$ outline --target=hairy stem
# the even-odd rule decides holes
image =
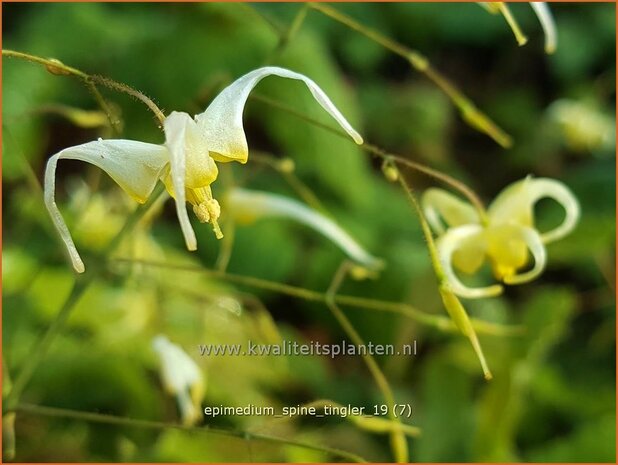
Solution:
[[[142,93],[125,84],[114,81],[108,78],[88,74],[78,69],[68,66],[56,59],[48,59],[25,53],[2,49],[2,57],[16,58],[45,66],[46,70],[55,75],[60,75],[73,76],[82,80],[108,118],[112,127],[117,131],[117,123],[108,105],[96,86],[97,83],[101,84],[118,91],[128,94],[144,103],[155,115],[162,126],[165,117],[163,113],[152,100]]]

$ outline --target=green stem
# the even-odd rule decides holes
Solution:
[[[321,202],[318,197],[294,172],[294,162],[290,159],[283,159],[277,158],[270,154],[259,152],[252,152],[251,161],[262,163],[276,171],[283,179],[296,193],[303,201],[313,209],[327,216],[331,216]]]
[[[300,8],[290,24],[285,30],[279,32],[279,40],[277,46],[267,58],[264,63],[265,66],[274,62],[284,51],[301,27],[306,17],[310,7],[306,4]]]
[[[473,324],[461,302],[457,296],[451,291],[449,283],[444,272],[442,264],[432,232],[424,213],[413,191],[412,187],[408,184],[403,176],[399,175],[398,179],[401,186],[405,192],[419,219],[422,229],[429,251],[434,272],[437,278],[439,291],[444,305],[455,326],[468,338],[478,358],[486,380],[492,379],[492,375],[487,364],[485,357]]]
[[[210,434],[241,438],[247,440],[257,440],[286,445],[328,453],[350,462],[360,463],[367,462],[363,458],[352,453],[335,448],[330,448],[264,434],[245,431],[239,431],[210,427],[190,427],[177,424],[147,420],[135,419],[91,412],[82,412],[73,410],[28,404],[18,404],[11,410],[13,411],[51,417],[66,418],[98,423],[160,430],[173,429],[196,433]]]
[[[247,287],[270,291],[309,301],[320,303],[326,303],[326,294],[324,293],[290,285],[248,276],[238,275],[191,265],[184,265],[142,260],[137,260],[130,258],[116,258],[109,261],[113,263],[138,264],[142,266],[156,267],[203,274],[210,277]],[[450,332],[458,332],[457,328],[450,319],[439,315],[434,315],[423,312],[407,304],[340,294],[335,297],[336,304],[362,309],[400,314],[441,331]],[[509,336],[518,336],[524,334],[524,328],[520,326],[507,326],[480,320],[471,319],[474,329],[483,334],[502,337]]]
[[[316,2],[307,4],[312,8],[354,30],[406,60],[415,70],[423,74],[441,89],[452,101],[459,110],[463,120],[476,129],[486,134],[503,147],[507,148],[512,146],[512,139],[487,116],[483,113],[453,84],[445,77],[431,66],[427,58],[417,51],[410,49],[372,29],[367,27],[326,4]]]
[[[482,223],[487,222],[487,212],[482,202],[476,194],[470,188],[460,181],[444,173],[417,162],[414,162],[400,155],[394,154],[372,144],[364,143],[360,148],[371,155],[376,156],[388,162],[396,162],[435,179],[446,184],[461,193],[475,208],[479,214]],[[325,130],[341,137],[350,143],[355,144],[350,138],[348,134],[338,128],[329,125],[316,120],[308,116],[285,104],[261,95],[257,93],[252,93],[249,97],[265,104],[290,114],[317,127]]]
[[[99,76],[90,75],[78,69],[68,66],[56,59],[47,59],[26,53],[9,50],[2,50],[2,57],[16,58],[42,65],[52,74],[73,76],[83,80],[89,90],[93,95],[98,104],[108,117],[112,128],[118,132],[117,122],[114,118],[109,106],[96,87],[96,82],[118,91],[126,93],[146,104],[158,119],[162,126],[165,117],[163,113],[152,100],[142,93],[125,84],[114,81],[110,79]]]
[[[409,458],[407,442],[405,435],[400,425],[401,421],[399,417],[395,415],[395,398],[389,383],[373,356],[368,353],[363,353],[362,357],[385,401],[388,407],[388,416],[392,422],[399,424],[390,433],[391,445],[395,460],[399,463],[407,463]],[[356,330],[350,321],[336,303],[336,294],[349,270],[350,263],[344,262],[335,275],[325,296],[325,303],[344,331],[356,346],[365,346],[364,340]]]

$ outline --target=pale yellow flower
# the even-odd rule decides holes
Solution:
[[[502,293],[503,287],[499,284],[478,288],[472,288],[464,285],[455,273],[454,268],[469,274],[477,272],[485,261],[489,261],[496,278],[506,284],[521,284],[535,279],[544,269],[546,262],[545,245],[562,238],[572,231],[578,220],[580,213],[579,204],[570,190],[561,182],[546,178],[533,178],[529,176],[505,188],[488,208],[487,219],[483,224],[477,212],[471,205],[446,191],[433,188],[426,191],[422,199],[422,205],[428,221],[439,237],[437,243],[438,250],[446,276],[454,293],[462,297],[475,298],[494,296]],[[559,226],[547,232],[540,232],[535,228],[534,206],[541,198],[552,198],[565,209],[565,218]],[[535,261],[529,270],[522,271],[529,263],[531,255]]]
[[[132,197],[142,204],[148,199],[158,181],[162,181],[170,194],[175,199],[177,214],[186,245],[189,250],[197,250],[197,241],[186,210],[186,201],[191,204],[194,212],[200,222],[210,222],[218,238],[223,237],[217,222],[221,209],[211,190],[211,185],[218,176],[217,162],[237,161],[244,164],[248,157],[248,148],[242,120],[243,110],[250,92],[262,78],[272,75],[303,81],[317,101],[359,145],[363,139],[351,126],[318,85],[306,76],[279,67],[265,67],[253,71],[238,79],[220,93],[204,112],[193,117],[184,112],[173,112],[164,120],[165,143],[160,145],[130,140],[98,140],[65,149],[50,158],[45,172],[45,202],[54,224],[66,245],[75,270],[81,273],[85,268],[55,201],[55,179],[57,163],[59,159],[73,159],[88,162],[102,169]]]
[[[201,404],[205,394],[205,384],[202,372],[195,362],[178,346],[169,341],[165,336],[160,335],[153,339],[153,348],[160,358],[161,379],[166,392],[177,398],[182,423],[188,426],[196,424],[203,416]]]

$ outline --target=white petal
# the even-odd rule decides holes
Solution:
[[[351,126],[327,96],[317,85],[314,81],[301,74],[277,67],[264,67],[255,70],[241,77],[226,88],[217,96],[204,112],[196,116],[196,120],[206,135],[212,157],[218,161],[238,161],[245,164],[248,156],[248,148],[242,120],[243,110],[250,92],[258,84],[260,80],[270,75],[276,75],[281,77],[303,81],[319,104],[332,116],[353,139],[358,144],[363,144],[363,139]]]
[[[159,335],[153,339],[153,348],[160,358],[161,366],[161,375],[163,383],[167,391],[171,394],[177,395],[188,390],[196,383],[200,383],[202,379],[202,375],[200,370],[196,363],[178,346],[169,341],[165,336]]]
[[[472,288],[468,287],[461,282],[455,273],[453,268],[452,261],[453,254],[462,247],[462,244],[471,239],[475,238],[479,241],[485,241],[483,234],[483,228],[479,225],[465,225],[450,229],[437,241],[437,245],[444,272],[453,292],[458,295],[465,298],[476,298],[489,297],[499,295],[502,291],[502,286],[498,284],[486,287],[478,288]]]
[[[430,188],[423,193],[421,203],[426,217],[429,223],[437,234],[443,234],[445,231],[442,220],[444,220],[448,227],[454,227],[466,224],[475,224],[479,223],[479,219],[478,214],[473,206],[450,193],[442,189],[434,188]]]
[[[73,159],[90,163],[102,169],[130,195],[140,203],[145,202],[152,192],[161,172],[168,160],[167,150],[163,146],[128,140],[100,140],[68,148],[51,157],[48,161],[45,174],[45,203],[55,226],[68,249],[75,270],[80,273],[84,271],[84,265],[77,251],[67,227],[55,202],[55,177],[58,159]]]
[[[521,284],[532,280],[542,273],[546,263],[546,251],[540,236],[535,229],[527,227],[514,226],[514,230],[526,244],[532,253],[534,260],[534,267],[530,271],[520,274],[505,277],[504,282],[508,284]]]
[[[571,191],[561,182],[547,178],[534,178],[530,176],[525,179],[512,184],[503,190],[488,209],[490,220],[493,224],[506,223],[517,223],[523,226],[534,227],[533,210],[535,204],[542,198],[551,198],[558,202],[565,210],[565,217],[561,225],[550,231],[540,234],[544,243],[549,243],[564,237],[573,230],[580,216],[579,203]]]
[[[552,230],[541,234],[543,243],[549,243],[560,239],[568,234],[575,228],[580,216],[580,208],[579,203],[573,193],[561,182],[547,178],[538,178],[531,182],[529,190],[530,201],[533,205],[539,200],[543,198],[552,198],[562,206],[565,210],[565,217],[563,221],[559,226]]]
[[[533,214],[532,205],[529,199],[529,190],[530,184],[533,180],[532,175],[509,185],[500,192],[488,208],[488,216],[491,224],[516,223],[527,226],[533,226]]]
[[[177,214],[186,245],[188,250],[197,250],[197,245],[196,237],[190,222],[186,206],[185,182],[186,178],[186,130],[187,126],[194,123],[188,114],[179,112],[172,112],[166,119],[164,123],[164,129],[166,137],[166,145],[169,151],[171,175]]]
[[[550,54],[554,53],[557,47],[557,32],[553,16],[546,2],[529,2],[539,20],[543,29],[545,37],[545,49],[546,53]]]
[[[227,199],[230,212],[237,218],[244,218],[253,219],[266,216],[276,217],[277,216],[291,218],[317,231],[333,242],[347,254],[354,261],[373,270],[381,268],[383,264],[381,260],[371,255],[366,251],[345,231],[333,221],[327,217],[311,209],[299,202],[279,195],[236,188],[230,193]]]

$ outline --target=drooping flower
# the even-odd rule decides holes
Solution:
[[[182,423],[188,426],[196,424],[202,417],[201,403],[205,394],[205,388],[204,377],[200,369],[190,356],[178,346],[169,341],[165,336],[159,335],[153,339],[153,348],[160,358],[161,379],[166,392],[177,398]]]
[[[246,189],[234,188],[225,199],[230,212],[238,221],[251,222],[263,217],[283,217],[295,220],[315,230],[334,243],[353,261],[371,271],[375,271],[383,267],[383,261],[371,255],[356,242],[350,235],[331,219],[324,215],[295,200],[280,195]]]
[[[497,279],[508,285],[521,284],[533,280],[543,271],[546,261],[545,245],[562,238],[571,232],[579,219],[580,211],[577,200],[570,190],[561,182],[547,178],[534,178],[530,176],[508,186],[496,198],[487,210],[487,219],[482,221],[477,212],[471,205],[446,191],[434,188],[427,190],[422,197],[422,206],[428,221],[439,237],[437,243],[438,250],[446,276],[454,293],[462,297],[475,298],[494,296],[502,293],[503,287],[499,284],[478,288],[472,288],[464,285],[455,273],[454,267],[468,274],[473,274],[488,260]],[[565,218],[559,226],[545,233],[536,230],[534,218],[534,206],[541,198],[552,198],[565,209]],[[535,261],[528,271],[522,271],[529,263],[531,255]]]
[[[279,67],[264,67],[253,71],[238,79],[220,93],[204,112],[192,118],[186,113],[173,111],[164,121],[165,143],[160,145],[130,140],[98,140],[65,149],[51,157],[47,164],[45,175],[45,202],[54,224],[66,245],[75,270],[81,273],[85,268],[55,201],[55,178],[58,159],[73,159],[90,163],[102,169],[132,197],[140,203],[144,203],[152,193],[157,182],[161,179],[169,193],[175,200],[178,218],[188,251],[197,249],[197,241],[186,210],[186,202],[190,203],[199,221],[211,223],[217,237],[223,237],[217,222],[221,209],[211,190],[211,185],[218,176],[217,162],[247,162],[248,148],[242,120],[243,110],[250,92],[262,78],[272,75],[302,81],[308,88],[316,100],[358,144],[362,144],[362,138],[351,126],[318,85],[306,76]]]

